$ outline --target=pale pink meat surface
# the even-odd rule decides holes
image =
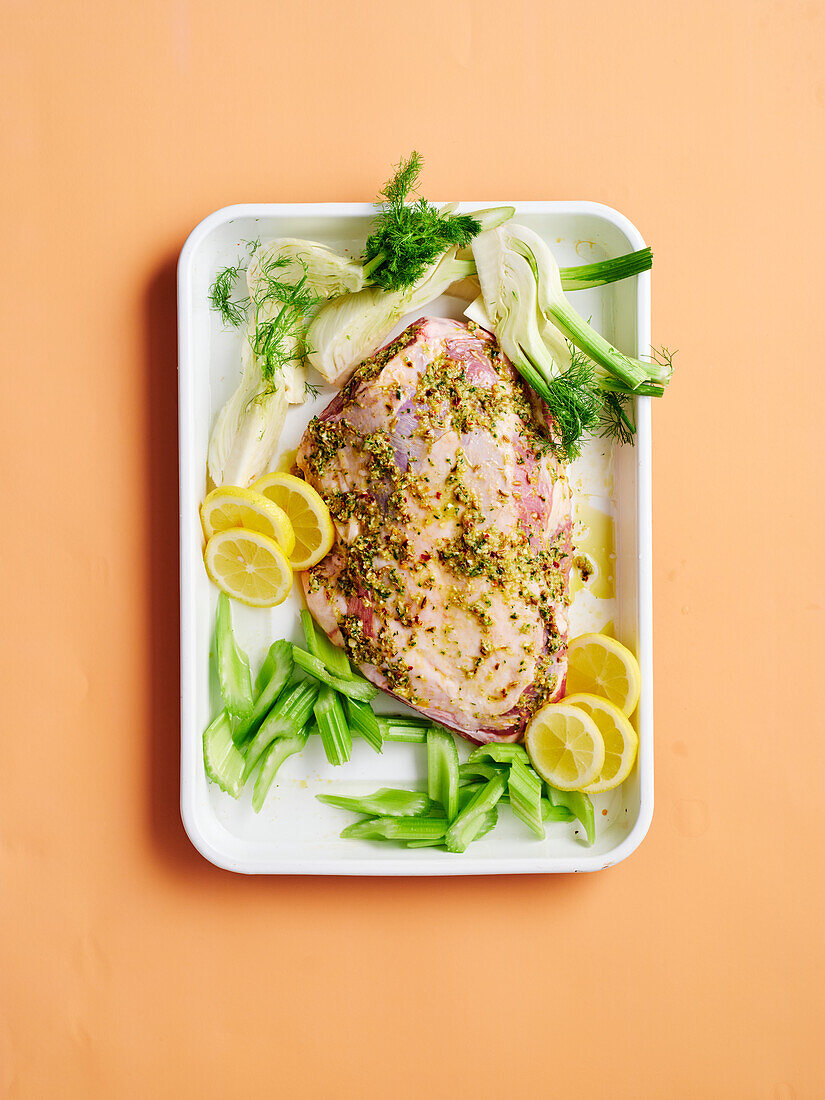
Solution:
[[[563,466],[553,456],[540,402],[534,399],[490,335],[474,326],[438,318],[416,321],[393,343],[360,365],[341,393],[307,428],[296,459],[299,470],[327,501],[338,536],[330,554],[303,578],[309,609],[336,645],[343,645],[367,678],[429,717],[477,742],[518,740],[536,707],[563,694],[566,667],[568,582],[571,559],[570,493]]]

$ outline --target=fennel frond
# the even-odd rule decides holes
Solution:
[[[481,231],[481,223],[470,214],[456,214],[449,210],[441,210],[422,198],[408,204],[407,199],[417,188],[423,161],[418,152],[413,151],[409,158],[401,160],[393,176],[384,186],[379,196],[379,210],[364,249],[364,274],[372,284],[388,291],[402,290],[413,286],[440,255],[453,246],[464,247]]]

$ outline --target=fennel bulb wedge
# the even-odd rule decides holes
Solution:
[[[467,315],[496,336],[504,352],[534,391],[542,398],[553,421],[556,450],[566,460],[578,456],[583,438],[599,430],[622,440],[632,439],[635,428],[628,402],[637,395],[660,396],[672,373],[669,362],[646,362],[624,355],[594,330],[569,302],[564,293],[563,276],[549,247],[533,230],[512,223],[477,235],[471,244],[482,296],[469,305]],[[650,258],[642,251],[594,273],[599,281],[612,272],[621,278],[644,269]],[[589,273],[577,271],[579,279]]]
[[[293,238],[278,238],[254,249],[247,268],[248,298],[233,304],[246,310],[247,327],[241,355],[242,375],[240,383],[218,415],[209,442],[207,461],[209,477],[215,486],[230,484],[245,487],[269,470],[281,434],[288,404],[302,404],[306,393],[306,330],[309,320],[327,298],[361,288],[364,276],[359,264],[340,255],[321,243]]]
[[[670,365],[653,362],[643,362],[623,354],[595,331],[573,307],[565,296],[559,267],[547,243],[534,231],[518,224],[509,225],[480,234],[472,243],[485,308],[501,341],[500,327],[507,326],[511,312],[517,314],[513,327],[516,343],[521,345],[522,353],[536,365],[534,331],[535,312],[539,314],[542,342],[557,365],[559,345],[569,341],[593,361],[599,375],[610,379],[630,393],[651,385],[661,390],[670,378]]]
[[[452,247],[443,254],[411,288],[388,292],[376,287],[368,287],[356,293],[335,298],[321,308],[310,323],[307,334],[308,361],[330,383],[336,384],[345,382],[357,365],[376,351],[385,343],[392,330],[405,315],[425,306],[439,297],[455,282],[474,273],[473,262],[457,259],[458,247]]]
[[[282,431],[288,403],[284,388],[267,389],[259,366],[249,344],[245,340],[241,354],[243,372],[240,384],[219,413],[210,438],[207,460],[209,477],[216,487],[226,484],[246,487],[267,471]]]
[[[279,340],[276,366],[289,404],[302,404],[306,393],[305,331],[311,317],[325,300],[350,292],[360,290],[364,282],[362,266],[320,243],[296,238],[278,238],[255,250],[246,270],[250,302],[248,336],[257,353],[265,352],[270,329],[275,326]],[[293,287],[305,292],[299,296],[285,292],[284,287]]]

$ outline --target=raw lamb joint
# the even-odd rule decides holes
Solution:
[[[303,578],[309,609],[333,641],[343,646],[368,679],[431,718],[477,742],[518,740],[537,705],[562,695],[566,669],[568,579],[571,560],[570,493],[563,466],[554,457],[540,402],[526,387],[489,334],[473,325],[429,317],[413,323],[398,339],[362,364],[324,412],[309,424],[297,455],[297,467],[327,501],[338,535],[332,552]]]

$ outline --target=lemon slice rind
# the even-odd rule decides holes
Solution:
[[[222,486],[209,493],[201,506],[200,514],[204,533],[207,541],[220,531],[232,528],[243,528],[254,531],[276,541],[288,557],[295,547],[295,537],[291,522],[285,512],[265,496],[248,487]]]
[[[274,472],[264,476],[253,483],[252,489],[263,495],[286,513],[292,525],[295,536],[295,545],[289,557],[294,570],[303,571],[317,564],[328,554],[335,540],[335,530],[328,507],[316,490],[303,479],[288,473]]]
[[[563,701],[546,705],[536,712],[528,726],[525,736],[525,745],[535,770],[551,785],[561,790],[580,790],[597,780],[604,762],[605,752],[604,742],[595,721],[582,710]]]
[[[269,607],[278,605],[285,600],[292,586],[293,574],[289,561],[278,543],[256,531],[244,528],[228,528],[217,532],[208,540],[204,554],[205,566],[210,579],[234,599],[254,607]]]
[[[565,697],[566,702],[583,710],[596,722],[605,745],[605,760],[598,779],[583,789],[589,794],[606,792],[619,786],[630,774],[636,759],[638,748],[638,735],[628,719],[616,706],[605,699],[591,694],[581,693]]]
[[[630,716],[638,704],[641,686],[641,677],[638,662],[630,650],[615,639],[604,634],[591,633],[577,637],[568,645],[567,696],[583,693],[595,695],[607,699],[619,708],[626,717]]]

